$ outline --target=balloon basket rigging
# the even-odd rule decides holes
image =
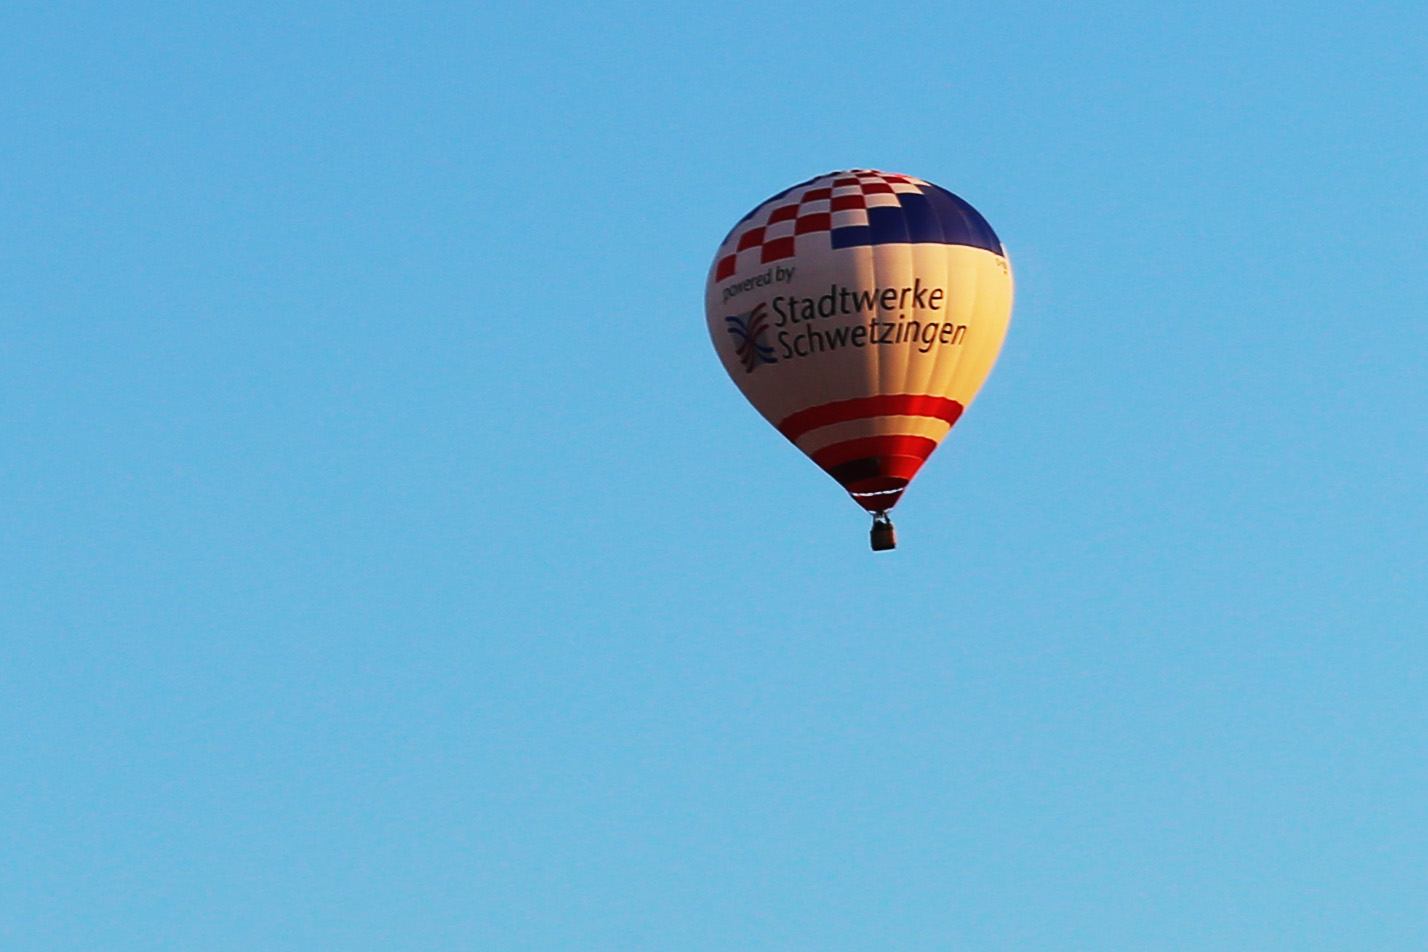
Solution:
[[[895,529],[886,511],[879,511],[874,517],[870,535],[871,547],[873,551],[883,551],[896,549],[896,534]]]

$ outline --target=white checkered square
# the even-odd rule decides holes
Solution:
[[[795,233],[796,220],[786,220],[765,226],[764,237],[765,243],[772,239],[790,236]]]
[[[867,211],[863,209],[850,209],[832,212],[831,217],[831,224],[834,229],[843,227],[856,226],[864,226],[869,223]]]

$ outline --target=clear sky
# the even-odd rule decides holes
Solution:
[[[0,939],[5,950],[540,950],[647,952],[914,950],[1420,952],[1428,945],[1428,332],[1428,10],[1422,3],[525,3],[19,3],[0,11]],[[1019,286],[1010,336],[986,388],[898,507],[899,550],[870,553],[865,513],[747,406],[712,355],[702,312],[703,281],[719,240],[742,213],[786,185],[847,166],[902,171],[950,187],[986,215],[1009,248]]]

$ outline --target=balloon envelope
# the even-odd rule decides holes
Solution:
[[[872,513],[892,509],[915,474],[969,405],[994,365],[1009,323],[1013,290],[1009,258],[991,227],[968,203],[938,186],[910,176],[867,170],[850,170],[816,177],[769,198],[738,222],[719,247],[706,283],[706,314],[715,349],[733,381],[764,417]]]

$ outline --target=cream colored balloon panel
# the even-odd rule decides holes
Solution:
[[[958,301],[963,306],[956,324],[966,326],[966,332],[951,364],[951,372],[944,382],[938,381],[945,395],[961,403],[964,409],[972,403],[995,363],[1008,328],[1013,289],[1009,265],[1005,258],[979,249],[952,248],[948,251],[960,260],[952,271],[963,278],[958,283]]]

